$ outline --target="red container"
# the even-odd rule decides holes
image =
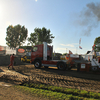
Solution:
[[[84,71],[89,72],[90,70],[91,64],[89,63],[81,63],[80,66],[80,71]]]
[[[89,72],[90,71],[91,65],[92,64],[88,63],[86,65],[86,72]]]

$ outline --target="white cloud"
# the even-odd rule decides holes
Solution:
[[[56,48],[54,49],[55,53],[62,53],[62,54],[66,52],[66,48]]]
[[[70,49],[72,52],[72,53],[76,54],[74,53],[78,53],[79,52],[75,49],[77,48],[57,48],[53,50],[57,53],[62,53],[62,54],[67,52],[68,54]]]
[[[66,50],[66,48],[58,48],[55,50]]]
[[[59,44],[63,46],[74,47],[74,45],[72,44]]]
[[[73,45],[79,45],[79,43],[73,43]]]

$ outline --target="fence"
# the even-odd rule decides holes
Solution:
[[[7,64],[7,67],[10,63],[10,55],[0,55],[0,66],[6,66]],[[25,63],[21,62],[21,60],[20,56],[18,56],[14,59],[15,65],[21,65]]]

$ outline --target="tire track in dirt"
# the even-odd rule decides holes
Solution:
[[[38,82],[47,84],[52,85],[66,87],[75,88],[80,89],[84,89],[90,91],[96,91],[100,92],[100,82],[96,81],[88,80],[86,80],[82,79],[84,80],[77,78],[79,79],[75,78],[68,78],[64,76],[65,77],[61,76],[57,76],[59,75],[53,77],[52,75],[52,78],[49,74],[49,76],[45,75],[44,76],[42,75],[36,74],[38,75],[34,74],[33,74],[31,78],[33,78],[29,80],[32,80],[34,82]]]
[[[85,90],[91,91],[100,92],[100,79],[99,77],[100,75],[95,75],[75,72],[76,71],[72,71],[66,72],[68,71],[63,71],[48,69],[35,69],[33,66],[29,65],[25,66],[26,65],[22,66],[16,66],[16,68],[14,72],[11,71],[10,73],[9,71],[1,76],[1,78],[7,79],[22,83],[27,82],[41,83],[57,86],[65,87],[69,88],[73,88]],[[2,71],[1,73],[3,73]]]

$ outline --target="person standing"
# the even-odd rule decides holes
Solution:
[[[13,63],[14,65],[14,59],[15,57],[13,53],[10,57],[10,63],[8,67],[8,70],[11,65],[13,70],[14,70]]]

